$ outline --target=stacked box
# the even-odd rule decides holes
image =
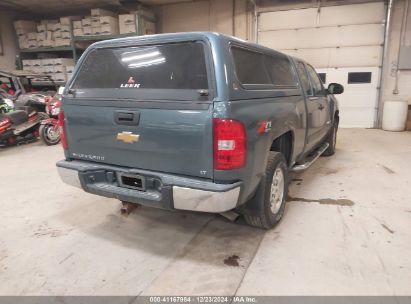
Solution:
[[[119,23],[118,18],[110,16],[101,16],[100,19],[101,34],[109,34],[107,35],[118,34],[119,32]]]
[[[49,59],[31,59],[27,60],[27,59],[22,60],[23,68],[25,70],[31,71],[37,73],[42,73],[50,75],[54,81],[64,82],[67,81],[67,73],[72,73],[74,66],[74,60],[70,58],[51,58]]]
[[[143,18],[137,14],[126,14],[122,15],[119,15],[119,30],[120,34],[124,34],[141,32],[144,35],[155,34],[155,23],[144,18]],[[139,25],[141,25],[141,29],[138,29]]]
[[[23,20],[19,20],[14,22],[14,26],[17,36],[25,35],[29,33],[30,32],[35,32],[37,28],[36,28],[37,26],[35,22],[33,21]]]
[[[60,23],[63,25],[70,25],[72,21],[73,23],[77,21],[77,22],[79,21],[81,22],[82,17],[80,16],[63,16],[65,17],[60,17]]]
[[[138,16],[134,14],[121,14],[123,15],[119,15],[119,30],[120,34],[137,33],[137,20]]]
[[[106,16],[117,17],[117,14],[108,10],[103,9],[99,8],[93,8],[95,9],[91,9],[91,16],[94,17]]]

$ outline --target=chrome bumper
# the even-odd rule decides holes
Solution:
[[[57,167],[58,172],[60,177],[63,182],[70,185],[78,188],[82,188],[79,177],[78,172],[78,171],[65,168],[61,167]]]
[[[172,192],[173,204],[175,209],[195,211],[202,212],[219,213],[231,210],[236,207],[239,198],[240,190],[240,186],[224,191],[216,191],[200,189],[195,189],[187,187],[172,185]],[[78,188],[83,188],[81,184],[78,171],[62,167],[57,167],[61,179],[65,183]],[[145,192],[127,189],[127,192],[137,198]],[[108,187],[104,187],[108,191],[110,191]],[[101,195],[109,197],[103,193]],[[125,188],[115,187],[118,188],[123,189]],[[145,205],[151,205],[146,203]]]

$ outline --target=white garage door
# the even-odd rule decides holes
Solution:
[[[258,27],[258,43],[306,60],[314,66],[318,72],[325,73],[326,83],[339,82],[345,86],[345,93],[338,96],[340,103],[341,127],[373,127],[378,95],[378,83],[383,51],[385,7],[383,2],[369,3],[312,8],[281,11],[266,12],[259,14]]]

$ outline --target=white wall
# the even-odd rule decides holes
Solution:
[[[249,40],[251,29],[250,29],[252,18],[250,15],[248,0],[202,0],[192,2],[163,5],[158,8],[159,16],[159,32],[167,33],[168,32],[203,31],[214,31],[230,35],[234,35],[245,40]]]
[[[405,4],[405,0],[395,0],[392,15],[391,30],[389,35],[388,48],[388,53],[384,62],[384,64],[388,67],[384,73],[382,97],[382,101],[391,100],[408,100],[411,105],[411,70],[400,70],[398,77],[398,94],[394,94],[395,84],[396,66],[398,58],[399,45],[401,25],[403,19],[403,15]],[[408,20],[408,25],[405,31],[405,43],[407,46],[411,46],[411,0],[410,4]]]
[[[15,69],[15,58],[17,50],[16,42],[14,37],[14,33],[13,22],[14,16],[13,12],[7,11],[0,9],[0,37],[3,48],[3,55],[0,55],[0,69],[6,69],[8,70]]]

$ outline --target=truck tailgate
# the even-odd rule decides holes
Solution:
[[[82,106],[66,104],[64,108],[67,130],[70,158],[88,160],[115,165],[207,178],[213,178],[212,125],[212,104],[207,109],[197,110],[151,109],[88,106]],[[116,122],[116,118],[119,114],[125,117],[130,114],[139,116],[138,124],[128,125]]]

